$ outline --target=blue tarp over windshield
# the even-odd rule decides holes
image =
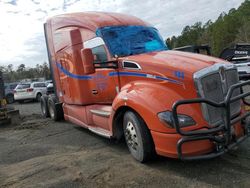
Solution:
[[[106,27],[100,28],[96,31],[97,36],[102,37],[110,52],[113,56],[117,55],[118,56],[125,56],[144,53],[156,51],[159,51],[168,50],[167,46],[164,43],[164,42],[156,29],[152,27],[138,26],[110,26]]]

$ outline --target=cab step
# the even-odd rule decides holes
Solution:
[[[104,137],[109,138],[111,137],[111,133],[107,130],[99,127],[89,127],[88,129],[96,134],[97,134]]]

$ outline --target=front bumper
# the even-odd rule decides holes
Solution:
[[[250,95],[250,91],[243,93],[242,87],[246,85],[250,85],[250,81],[245,81],[247,82],[238,83],[231,86],[230,87],[224,100],[224,101],[218,103],[213,101],[201,98],[177,101],[172,107],[173,117],[175,128],[178,134],[182,135],[181,136],[177,143],[177,148],[178,158],[185,160],[208,159],[213,158],[219,156],[223,154],[229,150],[234,147],[247,138],[248,134],[248,126],[249,122],[247,121],[247,117],[250,116],[250,112],[246,112],[235,118],[231,120],[230,109],[230,104],[238,100],[243,99],[245,104],[249,105],[244,99],[245,97]],[[184,131],[179,125],[177,113],[177,110],[179,106],[187,104],[193,104],[196,103],[206,103],[213,106],[218,108],[222,108],[225,112],[224,123],[214,127],[210,126],[204,126],[204,129],[191,131]],[[184,143],[200,141],[205,141],[205,140],[209,141],[215,145],[215,149],[211,152],[205,154],[199,155],[193,155],[191,156],[183,154],[183,147],[182,147]],[[241,123],[236,127],[241,126],[243,134],[240,136],[235,135],[233,125],[238,124],[236,123]],[[240,88],[242,92],[237,96],[232,97],[233,91]]]

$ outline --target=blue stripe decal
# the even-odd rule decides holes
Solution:
[[[110,71],[109,76],[132,76],[143,77],[147,77],[147,74],[143,73],[139,73],[127,72],[111,72]]]
[[[75,74],[71,73],[62,67],[62,65],[58,63],[56,63],[57,66],[60,70],[61,71],[66,75],[72,78],[83,80],[88,80],[92,79],[92,76],[80,75]]]
[[[111,72],[110,71],[109,76],[130,76],[141,77],[155,79],[167,81],[177,84],[183,84],[183,83],[177,80],[175,80],[165,77],[158,76],[144,73],[128,72]],[[90,80],[94,78],[93,76],[81,75],[74,74],[70,72],[63,68],[61,64],[57,63],[56,62],[57,67],[66,75],[72,78],[83,80]]]
[[[178,84],[183,84],[183,83],[177,80],[175,80],[165,77],[157,76],[149,74],[143,73],[126,72],[125,72],[111,72],[110,71],[109,76],[131,76],[142,77],[161,80],[167,81]]]

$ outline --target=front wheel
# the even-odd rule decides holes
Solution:
[[[125,113],[123,123],[123,127],[125,139],[130,152],[135,159],[142,163],[147,161],[151,159],[154,155],[154,146],[152,138],[149,130],[144,122],[140,116],[135,113],[131,111],[129,111]]]

